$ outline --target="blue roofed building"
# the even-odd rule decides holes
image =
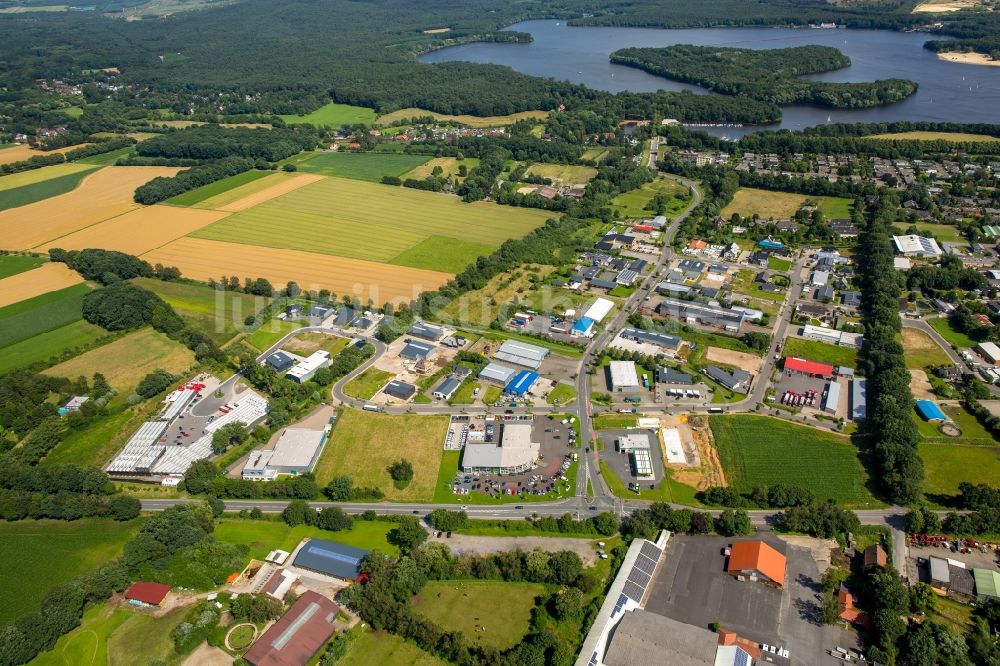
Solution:
[[[595,324],[594,320],[588,317],[581,317],[573,326],[571,330],[571,335],[574,337],[589,337],[592,333]]]
[[[294,566],[334,577],[345,581],[352,582],[356,580],[361,571],[361,564],[369,551],[358,548],[320,539],[311,539],[300,548],[293,561]]]
[[[510,381],[505,389],[506,393],[520,397],[524,395],[531,387],[535,383],[539,377],[538,373],[525,370],[520,372]]]
[[[925,420],[929,422],[944,422],[947,418],[941,409],[933,402],[929,400],[919,400],[914,404],[919,415]]]

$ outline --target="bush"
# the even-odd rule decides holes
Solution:
[[[152,398],[168,388],[174,382],[174,376],[165,370],[157,369],[148,374],[141,380],[136,389],[136,393],[144,398]]]

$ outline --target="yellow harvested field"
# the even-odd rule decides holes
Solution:
[[[205,280],[226,275],[245,277],[264,277],[275,285],[283,285],[290,280],[296,281],[303,290],[329,289],[339,296],[348,295],[357,296],[364,302],[370,298],[377,304],[409,301],[423,291],[435,290],[452,278],[452,274],[292,250],[278,249],[185,237],[141,256],[148,262],[178,267],[186,277]]]
[[[91,144],[85,143],[81,144],[60,148],[49,151],[36,150],[25,144],[20,145],[3,149],[0,149],[0,164],[6,164],[26,160],[32,157],[42,155],[50,155],[54,153],[63,153]]]
[[[974,52],[939,52],[937,55],[938,59],[963,64],[967,64],[1000,67],[1000,60],[996,60],[985,54]]]
[[[1000,142],[1000,138],[988,135],[953,132],[915,131],[907,131],[909,132],[888,133],[873,135],[867,138],[886,140],[948,141],[955,142]]]
[[[946,13],[959,11],[974,8],[982,4],[980,0],[947,0],[943,1],[935,0],[928,0],[930,1],[920,3],[913,9],[913,13]]]
[[[58,239],[58,247],[69,250],[80,250],[88,248],[106,248],[137,255],[153,250],[227,216],[228,212],[154,205],[129,212],[80,230]]]
[[[173,374],[181,373],[191,367],[195,360],[193,352],[165,335],[147,327],[133,332],[106,345],[93,349],[79,356],[45,370],[43,374],[60,377],[76,378],[81,376],[90,377],[96,372],[104,374],[111,386],[121,391],[132,391],[145,375],[157,369],[162,369]]]
[[[94,169],[93,165],[77,163],[65,163],[16,173],[0,177],[0,191],[12,189],[79,172]]]
[[[437,121],[454,122],[467,125],[471,127],[486,127],[508,125],[527,118],[541,120],[547,118],[548,112],[542,111],[528,111],[502,116],[480,117],[468,115],[458,115],[442,114],[417,108],[405,108],[378,117],[375,124],[379,126],[391,125],[396,122],[416,117],[433,116]]]
[[[323,179],[323,176],[315,174],[291,174],[279,172],[211,197],[196,204],[195,208],[234,212],[242,211],[290,192],[309,184]]]
[[[86,176],[77,188],[68,193],[16,208],[0,211],[0,228],[5,229],[2,242],[6,249],[21,249],[58,247],[57,239],[86,227],[138,208],[133,199],[134,190],[139,186],[158,176],[172,176],[181,169],[173,167],[107,167]]]
[[[65,288],[84,282],[80,275],[62,263],[45,263],[37,268],[10,276],[0,280],[0,307],[4,306],[53,291]]]
[[[570,165],[548,164],[535,164],[530,166],[527,172],[530,175],[538,176],[550,179],[559,183],[571,185],[582,185],[587,183],[597,175],[597,169],[592,167]]]
[[[809,197],[807,195],[745,188],[739,188],[729,204],[724,208],[720,214],[727,219],[735,212],[740,214],[744,217],[749,217],[756,213],[762,219],[776,218],[790,218],[802,205]]]

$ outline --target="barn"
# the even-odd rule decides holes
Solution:
[[[295,557],[293,563],[296,567],[327,575],[349,582],[354,582],[358,577],[361,571],[361,564],[369,551],[321,539],[311,539],[302,546]]]

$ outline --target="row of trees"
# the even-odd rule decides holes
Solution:
[[[237,174],[249,171],[255,167],[255,160],[245,157],[228,157],[211,163],[194,166],[171,177],[158,177],[138,187],[134,193],[134,200],[138,203],[148,205],[157,203],[178,195],[182,193]]]
[[[7,521],[14,521],[28,519],[50,519],[72,521],[88,517],[96,517],[111,518],[118,521],[129,521],[139,516],[141,505],[138,499],[124,495],[90,495],[71,492],[61,492],[53,494],[33,493],[14,490],[0,490],[0,518]]]
[[[703,501],[708,505],[735,507],[780,508],[809,505],[815,501],[815,496],[812,491],[806,488],[778,483],[771,486],[761,485],[755,486],[749,493],[743,493],[732,487],[711,486],[703,491]]]

